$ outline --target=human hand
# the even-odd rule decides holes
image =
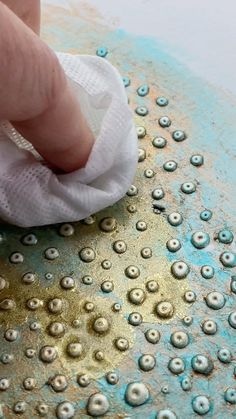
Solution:
[[[66,172],[70,172],[85,166],[94,141],[93,135],[82,113],[77,99],[54,52],[39,38],[40,20],[40,0],[5,0],[0,2],[0,52],[1,56],[0,65],[0,120],[9,120],[13,125],[34,147],[43,158],[51,165]]]

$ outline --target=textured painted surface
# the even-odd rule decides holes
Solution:
[[[111,418],[155,418],[161,410],[168,409],[180,419],[199,417],[193,409],[195,396],[203,395],[209,400],[209,410],[205,416],[219,419],[236,417],[236,405],[225,400],[227,388],[236,389],[236,325],[228,320],[230,313],[236,312],[236,284],[232,279],[236,268],[226,268],[219,259],[223,252],[235,252],[235,240],[227,244],[219,240],[218,234],[223,228],[233,232],[236,219],[235,179],[236,131],[235,123],[236,109],[232,99],[222,94],[195,77],[168,55],[163,46],[148,38],[132,37],[125,32],[108,30],[93,10],[84,7],[78,11],[67,12],[49,8],[44,20],[43,35],[55,49],[76,53],[95,53],[100,46],[108,49],[107,59],[117,66],[123,76],[129,77],[131,82],[127,89],[131,108],[135,110],[139,106],[145,106],[149,112],[144,118],[134,113],[136,125],[145,127],[147,133],[139,142],[143,160],[139,162],[134,184],[138,192],[128,195],[116,205],[103,211],[87,221],[75,224],[69,237],[60,235],[60,226],[27,230],[1,225],[0,262],[3,288],[0,292],[0,303],[7,298],[12,302],[0,309],[0,377],[9,380],[9,388],[0,392],[2,417],[15,417],[14,406],[17,401],[26,401],[24,418],[38,417],[37,408],[42,401],[48,405],[47,418],[55,417],[58,403],[68,400],[74,408],[74,418],[89,418],[86,408],[89,397],[98,391],[107,397],[109,408],[105,416]],[[133,407],[124,399],[128,383],[142,382],[149,391],[149,398],[143,405]],[[200,353],[213,361],[214,369],[198,373],[193,368],[193,357]],[[184,261],[191,270],[185,279],[178,279],[171,274],[171,266],[176,261]],[[56,348],[58,356],[54,362],[46,364],[40,357],[40,350],[45,344]],[[195,248],[199,241],[193,243],[192,234],[199,231],[210,235],[210,242],[202,249]],[[140,357],[144,354],[153,355],[157,364],[149,371],[140,369]],[[52,378],[59,374],[67,378],[68,387],[59,392],[53,391]],[[82,343],[82,354],[77,358],[69,357],[66,347],[71,342]],[[48,308],[49,300],[57,297],[63,301],[63,313],[53,314]],[[100,335],[93,330],[93,321],[99,317],[105,318],[110,326]],[[172,303],[173,311],[167,320],[156,307],[162,300]],[[95,257],[89,264],[80,259],[79,252],[86,247],[94,249]],[[185,370],[178,374],[168,367],[170,359],[180,357]],[[142,290],[145,299],[138,304],[133,303],[129,293],[133,288]],[[175,227],[168,222],[168,214],[179,212],[183,218],[183,223]],[[58,337],[53,336],[49,325],[56,320],[66,328]],[[153,345],[144,335],[151,328],[160,332],[160,340]],[[181,247],[175,254],[167,249],[166,242],[174,237],[180,241]],[[100,223],[104,217],[112,217],[114,225],[110,232],[105,232]],[[143,321],[139,326],[130,325],[129,315],[133,312],[141,314]],[[214,267],[214,276],[208,280],[201,275],[201,268],[206,265]],[[191,156],[196,154],[204,155],[204,165],[196,167],[190,163]],[[70,291],[61,286],[61,279],[66,276],[74,278],[74,286]],[[193,194],[185,194],[180,187],[186,182],[192,182],[197,189]],[[9,328],[19,331],[16,341],[10,342],[3,336]],[[49,248],[58,248],[59,255],[53,260],[47,260],[44,251]],[[174,130],[183,130],[188,138],[179,143],[172,138]],[[28,233],[34,233],[38,242],[33,245],[23,244],[22,239]],[[26,272],[35,273],[35,282],[27,286],[21,279]],[[107,371],[115,371],[120,379],[112,386],[106,379]],[[164,148],[154,148],[152,140],[161,136],[168,141]],[[116,253],[113,245],[118,239],[126,243],[125,253]],[[35,388],[26,391],[22,382],[28,377],[36,379]],[[78,377],[86,373],[92,382],[85,388],[78,384]],[[186,341],[183,348],[178,348],[171,337],[174,332],[181,332],[179,341]],[[224,362],[218,351],[224,347],[231,352],[230,362]],[[129,346],[123,351],[117,349],[116,342],[119,337],[125,338]],[[171,119],[171,126],[163,129],[157,120],[166,115]],[[163,164],[171,160],[178,164],[174,172],[164,171]],[[165,194],[161,200],[153,200],[152,193],[155,188],[162,188]],[[149,86],[149,93],[142,98],[136,91],[143,83]],[[209,221],[203,221],[199,215],[206,208],[214,213]],[[126,269],[131,265],[139,269],[138,277],[131,279]],[[39,308],[31,311],[26,303],[33,297],[38,299]],[[169,99],[167,107],[159,107],[155,101],[160,95]],[[151,258],[144,258],[141,254],[142,248],[151,248]],[[160,286],[156,291],[150,292],[149,280],[154,280]],[[15,251],[23,255],[22,263],[11,263],[18,260],[11,256]],[[91,285],[85,285],[83,279],[88,274],[94,279]],[[4,363],[4,354],[12,354],[13,358],[9,364]],[[186,376],[192,385],[189,390],[183,390]],[[24,356],[27,348],[35,350],[32,358]],[[112,287],[112,292],[104,292],[104,280]],[[35,331],[31,330],[33,321],[39,322],[40,328]],[[95,304],[91,313],[85,306],[86,302]],[[214,322],[218,326],[214,335],[209,333]],[[103,352],[103,360],[96,359],[96,351]],[[121,304],[121,310],[115,311],[114,303]],[[162,205],[161,211],[155,210],[153,204]],[[59,412],[57,417],[72,417],[63,415]],[[221,294],[208,294],[216,291]],[[170,414],[162,417],[172,418]]]

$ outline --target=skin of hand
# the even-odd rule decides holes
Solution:
[[[39,153],[51,166],[66,172],[70,172],[85,166],[94,142],[94,137],[81,111],[79,102],[75,95],[55,54],[38,36],[40,29],[40,0],[5,0],[0,2],[0,53],[1,57],[0,64],[0,120],[9,120],[13,125],[34,147]]]

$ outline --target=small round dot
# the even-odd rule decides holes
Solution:
[[[33,298],[32,298],[28,300],[27,299],[26,306],[31,310],[36,310],[43,306],[43,301],[35,297]]]
[[[149,86],[145,84],[141,86],[137,89],[137,91],[138,95],[142,97],[146,96],[149,92]]]
[[[138,162],[143,162],[146,158],[146,151],[144,149],[140,148],[138,150]]]
[[[82,279],[82,283],[86,285],[92,285],[94,281],[93,282],[93,278],[89,275],[85,275]]]
[[[59,257],[59,253],[58,249],[51,247],[53,248],[49,248],[45,250],[44,255],[45,253],[45,258],[49,260],[54,260],[58,258]]]
[[[214,365],[210,358],[206,356],[201,354],[196,354],[198,355],[193,356],[191,360],[191,365],[194,371],[200,374],[207,375],[208,375],[213,371],[214,367]]]
[[[69,402],[65,401],[59,404],[58,405],[56,409],[56,414],[58,419],[69,419],[73,418],[75,414],[75,410],[73,404]]]
[[[11,329],[7,329],[4,334],[5,339],[10,342],[12,342],[16,341],[19,336],[19,332],[17,330]]]
[[[3,353],[0,358],[0,361],[4,364],[11,364],[14,360],[14,355],[9,353]]]
[[[182,323],[186,326],[190,326],[193,322],[193,318],[190,316],[185,316],[182,321],[184,322]]]
[[[127,208],[128,212],[130,213],[134,213],[138,210],[137,209],[136,205],[132,204],[130,205],[128,205]]]
[[[132,326],[139,326],[142,322],[143,321],[142,316],[140,313],[136,312],[133,312],[129,314],[128,321]]]
[[[36,354],[36,350],[32,348],[27,348],[25,351],[25,356],[30,359],[34,357]]]
[[[196,301],[196,296],[195,292],[191,291],[186,291],[184,295],[184,300],[188,303],[192,303]]]
[[[90,416],[95,417],[102,416],[106,414],[109,410],[109,403],[107,398],[104,394],[100,393],[96,393],[92,395],[89,398],[87,405],[87,411]]]
[[[138,193],[138,189],[135,185],[131,185],[129,189],[126,194],[128,195],[126,196],[136,196]]]
[[[94,308],[94,304],[91,302],[86,302],[84,306],[85,311],[88,312],[93,312]]]
[[[23,401],[19,401],[15,403],[13,409],[14,412],[18,414],[20,414],[25,413],[26,409],[26,403]]]
[[[157,96],[156,103],[157,105],[163,107],[168,105],[168,99],[162,96],[158,97]]]
[[[183,219],[181,214],[177,212],[172,212],[174,213],[169,214],[167,218],[170,225],[171,224],[173,226],[178,226],[182,224],[183,220]]]
[[[81,343],[77,342],[72,342],[67,345],[67,353],[70,357],[75,358],[80,357],[82,353],[83,349]]]
[[[113,291],[114,289],[114,285],[112,281],[107,280],[105,281],[101,284],[101,290],[106,293],[109,293]]]
[[[89,247],[84,247],[79,253],[80,258],[83,262],[88,263],[93,262],[96,256],[95,253],[93,249]]]
[[[169,127],[171,125],[171,121],[169,117],[168,116],[165,116],[161,117],[158,121],[160,126],[164,128]]]
[[[55,392],[61,392],[65,391],[68,386],[68,383],[66,377],[63,375],[57,375],[49,379],[49,382],[52,388]]]
[[[161,392],[164,394],[169,394],[169,386],[167,385],[165,385],[161,387]]]
[[[49,409],[47,404],[43,402],[42,402],[38,404],[36,408],[36,410],[41,417],[47,416],[48,412]]]
[[[112,217],[106,217],[101,220],[99,224],[100,228],[102,231],[107,233],[111,232],[115,230],[117,226],[117,224],[116,220]]]
[[[37,331],[41,329],[41,324],[39,322],[35,321],[34,321],[30,323],[29,327],[31,331]]]
[[[107,56],[106,55],[108,54],[108,51],[106,47],[99,47],[96,51],[96,55],[103,58]]]
[[[90,217],[86,217],[83,221],[83,224],[86,225],[91,225],[95,223],[95,217],[93,216],[88,216]]]
[[[171,239],[167,241],[166,246],[169,251],[173,253],[178,251],[179,249],[180,251],[181,245],[181,244],[179,240],[177,239]]]
[[[132,406],[139,406],[147,402],[150,396],[149,391],[145,384],[140,382],[134,382],[127,385],[125,393],[125,398],[127,403]]]
[[[210,403],[209,399],[205,396],[198,395],[200,396],[196,396],[192,401],[192,407],[194,412],[200,415],[204,415],[208,413],[210,409]]]
[[[225,392],[224,395],[225,401],[231,404],[236,404],[236,388],[229,387]]]
[[[119,379],[118,375],[116,374],[118,373],[112,372],[108,372],[106,375],[106,379],[109,384],[114,385],[118,383]]]
[[[173,263],[171,267],[171,271],[173,275],[176,279],[182,279],[186,278],[190,271],[190,269],[188,265],[185,262],[181,261],[177,261]]]
[[[101,265],[103,269],[107,270],[111,269],[112,265],[111,261],[107,260],[103,260],[101,264]]]
[[[148,247],[143,247],[145,248],[141,249],[141,253],[140,251],[141,256],[145,259],[148,259],[152,257],[152,249]]]
[[[148,342],[154,344],[158,343],[160,339],[160,332],[155,329],[148,329],[145,333],[145,337]]]
[[[165,194],[164,190],[162,189],[164,188],[157,188],[153,190],[152,193],[152,198],[156,200],[160,200],[160,199],[164,198]]]
[[[196,187],[194,183],[192,182],[186,182],[181,185],[181,191],[186,194],[191,194],[195,192],[196,191]]]
[[[132,279],[136,279],[138,276],[139,278],[140,272],[139,268],[133,265],[131,265],[129,266],[125,269],[125,274],[128,278]]]
[[[153,178],[155,174],[155,172],[151,169],[146,169],[144,172],[144,176],[147,178]]]
[[[141,126],[137,126],[136,128],[136,132],[139,139],[140,139],[144,138],[146,134],[146,130],[145,127]]]
[[[206,279],[210,279],[213,278],[215,272],[213,267],[208,265],[205,265],[201,267],[201,273],[202,277]]]
[[[214,320],[206,319],[202,324],[202,329],[205,334],[210,335],[215,335],[217,331],[217,325],[215,321]]]
[[[25,379],[24,378],[23,385],[25,390],[29,391],[33,390],[36,386],[36,380],[33,378],[29,377]]]
[[[167,140],[165,138],[161,137],[155,137],[152,142],[153,146],[157,148],[160,148],[161,149],[165,147],[167,143]]]
[[[73,289],[75,286],[75,281],[72,277],[66,276],[61,279],[60,284],[63,289],[68,290]]]
[[[12,310],[16,308],[16,304],[14,300],[7,298],[0,301],[0,310],[7,311],[8,311]]]
[[[170,339],[171,344],[175,347],[179,349],[185,348],[189,343],[189,337],[187,333],[182,331],[177,331],[173,333],[172,332]]]
[[[53,274],[48,272],[48,273],[45,274],[46,281],[47,280],[52,280],[53,278]]]
[[[231,268],[236,267],[236,254],[231,252],[223,252],[220,256],[220,260],[222,264],[226,267],[227,267]]]
[[[186,139],[187,138],[185,132],[180,130],[177,130],[172,133],[172,137],[175,141],[180,142]]]
[[[57,357],[58,356],[56,348],[55,348],[51,346],[45,346],[40,349],[40,358],[43,362],[48,363],[52,363]]]
[[[145,221],[139,220],[136,224],[136,229],[139,231],[145,231],[147,229],[147,225]]]
[[[177,169],[178,165],[177,162],[173,161],[175,160],[171,160],[166,162],[163,164],[163,169],[168,172],[173,172]]]
[[[62,224],[59,230],[59,234],[64,237],[69,237],[73,235],[75,231],[73,225],[66,223],[67,224]]]
[[[115,312],[119,312],[120,311],[122,307],[121,304],[117,303],[114,303],[112,307],[112,310]]]
[[[206,301],[207,306],[215,310],[218,310],[224,307],[225,303],[225,299],[224,295],[219,292],[215,291],[208,293],[205,299]]]
[[[156,311],[157,315],[161,318],[167,319],[172,317],[174,313],[174,309],[173,304],[167,301],[162,301],[158,303],[156,307]]]
[[[107,332],[108,331],[110,326],[108,320],[106,318],[102,317],[99,317],[94,321],[93,326],[93,330],[99,334],[103,334]]]
[[[236,294],[236,276],[234,276],[231,278],[231,282],[230,286],[231,292],[234,292],[232,293]]]
[[[127,249],[127,247],[126,243],[122,240],[118,240],[113,243],[113,248],[116,253],[121,254],[125,253]]]
[[[220,242],[225,244],[229,244],[233,242],[234,237],[233,233],[230,230],[224,229],[220,231],[219,232],[217,236],[217,237],[219,241]]]
[[[212,211],[206,209],[204,210],[200,213],[200,216],[201,220],[205,221],[209,221],[212,217],[213,214]]]
[[[129,343],[127,339],[122,337],[115,339],[115,345],[118,350],[124,352],[122,351],[126,351],[129,347]]]
[[[183,360],[181,358],[177,357],[170,360],[168,366],[169,369],[172,373],[177,375],[182,373],[185,369],[185,364]]]
[[[100,362],[104,360],[104,355],[103,351],[95,351],[94,354],[94,358],[98,361]]]
[[[25,284],[30,284],[34,283],[36,279],[36,275],[34,273],[28,272],[29,273],[25,273],[22,277],[22,282]]]
[[[144,106],[140,106],[136,108],[135,111],[138,115],[143,117],[147,115],[148,113],[148,109]]]
[[[222,348],[218,351],[217,355],[219,360],[224,363],[230,363],[232,359],[232,355],[230,351],[226,348]]]
[[[190,391],[192,388],[192,382],[190,377],[186,376],[184,377],[183,378],[181,382],[181,386],[184,391]]]
[[[146,284],[146,288],[148,292],[153,293],[157,292],[159,290],[159,286],[156,280],[149,280]]]
[[[8,286],[8,284],[6,280],[2,277],[0,275],[0,291],[1,291]]]
[[[28,234],[24,236],[21,241],[22,241],[22,244],[30,246],[31,245],[36,245],[38,241],[37,236],[36,238],[35,234]]]
[[[0,391],[5,391],[9,389],[10,385],[10,380],[6,378],[0,378]]]
[[[162,409],[164,410],[160,410],[157,414],[156,419],[177,419],[177,415],[176,417],[175,413],[168,409]]]
[[[63,308],[63,304],[62,300],[58,298],[54,298],[48,302],[48,311],[49,309],[50,313],[55,314],[61,313]]]
[[[128,294],[128,298],[131,303],[136,305],[140,305],[144,302],[146,295],[145,297],[145,292],[140,288],[135,288],[131,290],[130,290]]]
[[[147,371],[151,371],[155,366],[156,365],[156,361],[154,356],[150,354],[145,354],[140,357],[138,362],[139,364],[140,369],[147,372]]]
[[[77,383],[82,387],[87,387],[91,382],[91,381],[88,375],[86,374],[82,374],[84,375],[79,375],[77,378]]]
[[[48,330],[50,335],[56,337],[61,337],[65,332],[65,328],[63,324],[59,322],[53,322],[49,325]]]
[[[190,159],[190,163],[194,166],[199,167],[203,165],[204,163],[204,157],[202,155],[196,154],[197,155],[192,155]]]
[[[16,264],[23,263],[24,259],[23,253],[22,255],[20,252],[15,252],[13,253],[12,253],[9,259],[11,263]]]
[[[191,238],[191,242],[195,248],[199,249],[203,249],[204,248],[210,243],[210,239],[209,234],[201,231],[194,233]]]

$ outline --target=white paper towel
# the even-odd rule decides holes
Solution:
[[[135,172],[137,161],[137,137],[132,118],[132,113],[127,103],[127,98],[120,75],[114,67],[102,58],[90,56],[77,56],[59,53],[58,57],[77,94],[83,112],[95,136],[96,140],[87,163],[85,167],[69,174],[63,174],[57,175],[35,158],[34,151],[31,145],[21,137],[7,121],[1,122],[0,137],[0,219],[24,227],[80,220],[118,201],[126,192],[132,182]]]

